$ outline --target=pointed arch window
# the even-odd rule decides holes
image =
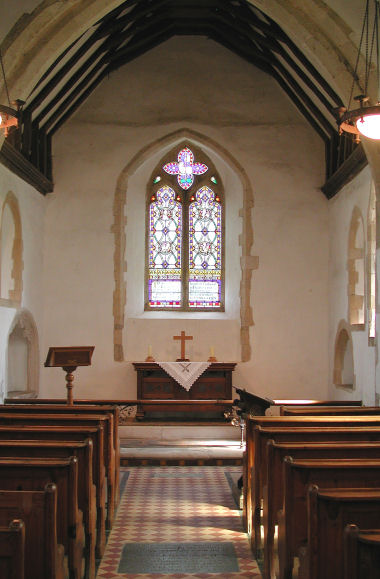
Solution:
[[[157,310],[224,311],[224,213],[222,184],[213,164],[201,151],[194,151],[187,146],[181,146],[171,152],[161,161],[152,175],[148,188],[147,255],[145,302],[145,309]],[[177,161],[172,160],[176,154]]]

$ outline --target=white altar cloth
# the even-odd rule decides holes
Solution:
[[[189,391],[193,384],[210,365],[210,362],[161,362],[157,361],[156,363],[175,380],[188,391]]]

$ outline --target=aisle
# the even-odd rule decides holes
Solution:
[[[122,496],[114,526],[110,535],[105,553],[97,574],[98,579],[122,578],[163,577],[175,578],[190,577],[206,578],[212,577],[245,579],[261,577],[256,561],[252,557],[247,538],[242,528],[240,513],[233,498],[232,483],[241,475],[241,467],[180,467],[139,467],[121,468]]]

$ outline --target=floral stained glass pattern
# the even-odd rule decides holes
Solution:
[[[177,175],[177,179],[178,183],[182,189],[187,190],[191,187],[194,181],[194,175],[203,175],[208,169],[207,165],[200,163],[194,163],[194,155],[189,148],[186,147],[178,153],[178,162],[172,162],[165,164],[163,168],[168,174]]]
[[[190,204],[189,211],[189,308],[219,308],[221,303],[222,247],[222,210],[219,199],[210,187],[204,186],[197,191],[194,202]]]
[[[158,190],[150,205],[149,218],[149,268],[148,291],[149,306],[163,308],[181,308],[182,298],[181,261],[182,227],[182,206],[176,199],[176,194],[173,189],[165,185]]]

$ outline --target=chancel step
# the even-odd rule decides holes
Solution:
[[[240,429],[229,424],[180,423],[150,424],[145,422],[140,424],[135,422],[128,425],[120,426],[120,459],[122,465],[149,464],[173,465],[208,464],[241,464],[243,453],[241,442]]]

